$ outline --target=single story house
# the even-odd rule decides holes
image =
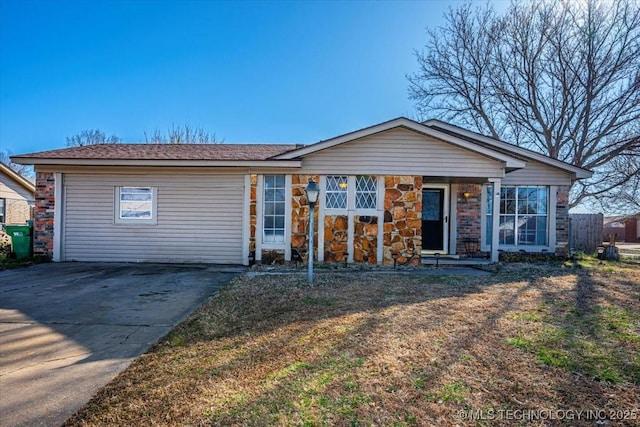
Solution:
[[[591,172],[528,150],[436,120],[421,123],[405,118],[399,118],[309,145],[227,144],[195,145],[165,144],[104,144],[47,151],[13,157],[14,162],[36,165],[35,253],[51,256],[54,261],[196,262],[247,264],[253,256],[257,262],[276,253],[287,262],[297,255],[307,256],[309,211],[304,189],[311,178],[322,190],[315,212],[317,260],[323,262],[393,263],[394,259],[419,264],[422,255],[459,256],[471,252],[497,261],[499,250],[566,254],[569,240],[568,196],[573,181],[590,177]]]
[[[616,241],[620,242],[624,242],[626,238],[625,227],[624,222],[627,216],[616,216],[612,217],[604,217],[603,222],[603,233],[602,242],[608,242],[610,238],[610,235],[615,235]]]
[[[638,214],[630,215],[623,219],[624,226],[625,242],[630,243],[640,243],[640,213]]]
[[[28,220],[32,218],[32,210],[35,200],[35,186],[33,182],[17,173],[6,164],[0,162],[0,224],[23,224]]]

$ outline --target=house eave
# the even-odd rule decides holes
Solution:
[[[301,160],[174,160],[166,159],[160,160],[138,159],[75,159],[53,158],[23,157],[17,156],[12,158],[12,161],[19,164],[34,165],[95,166],[138,166],[181,167],[263,167],[286,168],[300,168],[302,163]]]
[[[545,164],[565,170],[572,173],[572,178],[577,179],[586,179],[592,177],[593,172],[556,159],[551,158],[542,154],[489,137],[464,129],[436,119],[430,119],[423,124],[428,127],[436,126],[467,137],[496,148],[513,152],[515,155],[519,155],[529,159],[538,161]]]
[[[2,163],[0,163],[0,169],[4,172],[16,182],[29,192],[35,195],[35,185],[31,182],[13,170],[9,167]]]

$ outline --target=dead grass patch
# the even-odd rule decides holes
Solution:
[[[546,263],[507,265],[494,275],[483,277],[438,277],[414,275],[340,274],[317,275],[316,285],[309,287],[302,276],[264,276],[239,278],[213,298],[93,398],[87,406],[68,421],[67,425],[511,425],[541,424],[531,416],[595,409],[598,416],[614,417],[628,411],[629,420],[615,420],[616,425],[637,425],[640,414],[640,271],[637,266],[620,264],[591,265]],[[572,419],[570,425],[594,425],[595,419]],[[544,425],[564,425],[568,420],[544,419]]]

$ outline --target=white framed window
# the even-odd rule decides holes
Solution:
[[[6,199],[4,198],[0,198],[0,224],[5,224],[6,220]]]
[[[263,202],[263,243],[285,243],[285,205],[286,187],[284,175],[264,175]]]
[[[141,224],[157,224],[157,192],[155,187],[143,187],[124,186],[120,187],[116,187],[115,196],[115,223]]]
[[[492,184],[485,187],[486,208],[485,213],[485,239],[484,244],[488,247],[492,246],[493,224],[493,184]]]
[[[548,186],[502,186],[500,193],[499,239],[499,246],[548,246],[548,230],[549,222],[548,217],[549,195]],[[487,187],[485,219],[485,244],[490,246],[493,222],[492,211],[493,207],[492,186]]]
[[[376,209],[377,203],[377,178],[373,176],[363,175],[356,177],[356,183],[355,206],[356,209],[368,210],[372,210]]]
[[[344,210],[347,209],[348,193],[347,195],[348,183],[348,176],[326,176],[326,209],[340,209]]]

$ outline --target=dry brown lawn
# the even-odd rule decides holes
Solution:
[[[364,425],[636,425],[640,424],[640,265],[586,262],[578,263],[509,264],[487,277],[446,277],[370,273],[316,274],[316,283],[310,288],[302,275],[242,276],[214,297],[95,396],[87,406],[68,421],[66,425]]]

